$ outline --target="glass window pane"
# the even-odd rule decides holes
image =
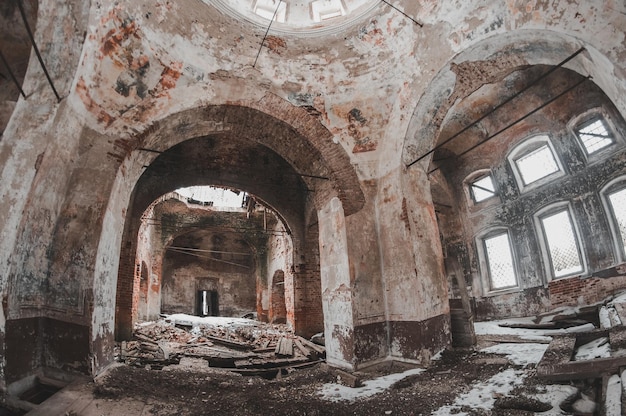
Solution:
[[[578,135],[582,142],[587,153],[587,154],[591,154],[608,146],[613,143],[613,139],[608,131],[604,122],[600,119],[596,119],[595,121],[578,130]]]
[[[515,161],[522,177],[524,184],[527,185],[553,173],[559,171],[559,169],[551,150],[548,145],[544,145],[539,148],[519,158]]]
[[[492,177],[488,175],[478,180],[473,182],[471,186],[472,190],[472,194],[475,202],[480,202],[493,196],[495,196],[495,188],[493,184]]]
[[[489,275],[492,289],[498,289],[515,286],[517,285],[508,233],[504,233],[496,236],[484,239],[487,261],[489,269]]]
[[[553,272],[555,277],[561,277],[577,273],[584,271],[583,270],[578,248],[578,244],[570,218],[569,211],[565,210],[541,219],[547,241]]]
[[[615,217],[621,238],[623,252],[622,254],[626,255],[626,189],[622,189],[609,195],[609,199],[612,207],[613,213]]]

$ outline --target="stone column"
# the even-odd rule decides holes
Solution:
[[[322,284],[322,300],[327,361],[330,365],[352,369],[354,364],[354,330],[352,296],[353,297],[348,255],[346,224],[344,213],[341,201],[335,197],[324,205],[318,213],[320,236],[320,268]]]

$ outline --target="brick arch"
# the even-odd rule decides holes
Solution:
[[[257,142],[279,154],[299,173],[307,176],[303,176],[304,182],[318,188],[319,200],[328,200],[336,195],[342,201],[347,216],[363,208],[365,198],[348,155],[340,144],[336,143],[333,135],[317,118],[312,116],[304,109],[297,107],[273,94],[268,93],[259,100],[230,102],[226,104],[198,107],[182,111],[155,122],[131,140],[135,148],[149,148],[154,150],[163,151],[185,140],[192,138],[214,134],[226,137],[236,137]],[[309,176],[320,176],[329,178],[328,185],[320,190],[319,181]]]
[[[355,212],[363,206],[364,198],[348,157],[341,146],[332,142],[332,134],[303,110],[275,98],[267,98],[266,102],[255,102],[254,106],[271,108],[273,112],[283,115],[281,120],[257,109],[240,105],[213,106],[188,110],[168,117],[156,123],[134,139],[131,156],[144,163],[146,168],[137,180],[127,208],[122,239],[117,285],[116,317],[116,338],[123,339],[130,336],[134,319],[133,307],[137,281],[134,271],[138,230],[142,213],[156,198],[179,187],[194,185],[215,185],[237,188],[258,196],[278,213],[292,234],[295,276],[308,282],[318,282],[305,284],[319,296],[319,264],[312,264],[320,257],[316,231],[306,226],[311,205],[317,205],[337,195],[348,207],[348,212]],[[314,305],[305,299],[301,305],[296,305],[296,331],[319,332],[318,326],[323,322],[320,305]]]
[[[591,75],[596,83],[619,108],[620,97],[625,94],[624,80],[611,71],[613,67],[608,58],[593,46],[578,39],[558,32],[545,30],[521,30],[490,37],[466,49],[454,57],[435,77],[421,97],[412,115],[403,146],[402,161],[407,166],[432,149],[439,141],[444,121],[457,101],[462,100],[478,89],[481,85],[500,81],[508,75],[520,68],[536,65],[556,65],[584,46],[585,51],[569,62],[567,68],[584,76]],[[425,170],[433,154],[419,162]],[[621,113],[626,109],[620,108]]]

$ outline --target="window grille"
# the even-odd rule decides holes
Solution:
[[[621,238],[621,244],[623,252],[622,254],[626,256],[626,188],[613,193],[608,196],[611,206],[619,231]]]
[[[607,128],[605,123],[602,119],[598,118],[578,129],[577,133],[584,147],[587,154],[592,154],[614,143],[614,139]]]
[[[496,195],[495,189],[491,175],[487,175],[471,183],[471,191],[474,202],[480,202],[484,200],[488,199]]]
[[[552,269],[555,277],[562,277],[582,272],[583,270],[578,243],[572,224],[568,209],[542,218],[541,221],[548,246]]]
[[[516,286],[517,284],[513,260],[508,233],[505,232],[496,236],[485,238],[484,243],[489,272],[489,276],[491,284],[491,289],[499,289]]]
[[[537,149],[516,159],[515,162],[522,178],[524,185],[528,185],[553,173],[560,171],[551,149],[545,144]]]

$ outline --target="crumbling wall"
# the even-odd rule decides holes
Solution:
[[[625,173],[625,125],[619,113],[599,88],[591,82],[586,82],[558,101],[522,120],[476,149],[442,166],[441,170],[453,191],[454,199],[460,202],[458,209],[445,214],[449,217],[456,215],[456,221],[444,220],[440,222],[446,254],[456,258],[468,280],[474,299],[476,319],[496,318],[537,314],[558,306],[571,306],[598,302],[624,288],[624,275],[617,272],[603,279],[591,277],[619,264],[621,260],[616,253],[606,211],[599,192],[605,184]],[[559,201],[569,201],[582,241],[582,255],[586,264],[586,271],[581,275],[556,280],[550,273],[540,246],[541,230],[537,229],[533,216],[542,208]],[[507,155],[519,142],[538,134],[548,134],[566,174],[532,189],[522,191],[518,189]],[[507,227],[511,239],[518,278],[518,286],[507,290],[491,290],[486,275],[485,265],[480,263],[477,251],[480,235],[493,227]],[[567,70],[560,70],[542,84],[540,94],[529,92],[523,97],[524,103],[495,114],[480,124],[486,131],[495,131],[521,117],[561,91],[578,77]],[[586,158],[573,130],[576,120],[591,111],[596,111],[608,120],[610,131],[616,135],[616,144],[610,153]],[[498,197],[482,203],[472,203],[465,180],[470,174],[488,168],[496,185]],[[525,72],[536,74],[547,70],[537,71],[531,68]],[[471,138],[464,137],[458,141],[471,143]],[[457,147],[463,151],[462,143]],[[448,148],[454,152],[454,145]],[[455,226],[457,220],[462,226]]]
[[[268,230],[270,234],[268,238],[267,259],[267,267],[264,273],[267,279],[259,279],[267,283],[263,286],[259,285],[257,290],[262,289],[262,293],[259,300],[263,300],[261,313],[268,322],[284,323],[288,322],[295,329],[294,303],[295,297],[307,296],[299,292],[303,289],[299,287],[296,294],[296,282],[294,278],[294,254],[291,239],[282,223],[277,222],[273,228]]]

